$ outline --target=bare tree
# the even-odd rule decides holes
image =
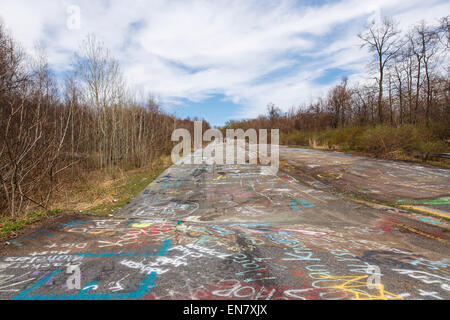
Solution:
[[[425,76],[426,90],[426,106],[425,117],[428,124],[430,120],[430,113],[432,110],[433,90],[431,82],[432,82],[431,76],[433,66],[434,66],[433,60],[437,54],[438,50],[439,37],[437,31],[432,28],[426,26],[425,22],[422,22],[421,24],[415,27],[415,30],[420,49],[420,54],[423,60],[423,64]]]
[[[22,213],[29,203],[46,209],[50,200],[55,182],[55,177],[68,167],[60,162],[60,155],[68,128],[68,117],[64,110],[58,108],[58,102],[56,94],[56,87],[44,55],[40,55],[32,65],[32,69],[26,77],[28,81],[21,81],[21,87],[9,87],[8,96],[3,98],[1,106],[4,117],[1,124],[0,157],[0,179],[3,189],[6,209],[13,218]],[[14,62],[24,63],[23,59]]]
[[[389,18],[385,18],[382,22],[378,24],[376,23],[367,25],[365,31],[359,34],[359,38],[363,41],[362,47],[368,47],[370,52],[374,53],[374,58],[378,67],[378,76],[377,80],[379,92],[378,95],[378,120],[381,124],[383,121],[383,90],[384,72],[387,64],[393,60],[400,48],[397,36],[399,32],[393,19]]]
[[[353,94],[347,89],[348,80],[347,78],[343,78],[340,84],[333,88],[329,93],[328,100],[328,104],[330,108],[333,115],[333,118],[331,126],[335,128],[344,126],[346,121],[346,112],[349,108],[350,100]]]
[[[84,103],[94,107],[97,114],[97,133],[95,141],[100,152],[100,162],[102,166],[113,164],[114,155],[112,153],[114,149],[110,147],[115,143],[117,131],[117,108],[122,103],[124,84],[123,79],[118,62],[111,55],[102,42],[96,39],[94,35],[89,35],[83,43],[80,52],[76,56],[76,70],[82,87],[81,91],[84,95]],[[109,125],[113,127],[111,135],[108,129]]]
[[[440,37],[441,42],[442,42],[447,50],[450,49],[450,16],[446,16],[441,19],[440,22],[441,23],[437,31]]]
[[[27,75],[24,69],[24,64],[25,54],[18,44],[14,42],[1,23],[0,24],[0,99],[6,95],[17,91],[27,80]]]

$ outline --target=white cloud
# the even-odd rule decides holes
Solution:
[[[334,83],[318,84],[314,80],[330,68],[339,68],[356,73],[351,78],[359,78],[364,71],[367,61],[367,53],[360,49],[356,35],[365,20],[378,12],[384,15],[394,15],[404,27],[423,19],[433,21],[450,12],[450,2],[434,0],[423,1],[413,0],[342,0],[321,5],[303,6],[300,1],[286,0],[278,2],[262,0],[169,1],[165,0],[107,1],[94,1],[2,0],[0,4],[0,15],[19,41],[30,51],[37,40],[46,44],[50,60],[56,70],[63,70],[69,66],[73,51],[77,50],[82,40],[90,33],[96,34],[121,62],[127,78],[131,84],[146,92],[152,92],[168,102],[176,105],[179,98],[200,101],[215,93],[224,94],[227,98],[244,106],[237,116],[254,116],[263,111],[267,103],[273,102],[286,108],[308,102],[323,94]],[[81,8],[82,29],[77,31],[66,29],[67,7],[73,3]],[[276,77],[271,77],[270,73],[279,71]]]

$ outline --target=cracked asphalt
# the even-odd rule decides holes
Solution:
[[[319,188],[332,188],[338,191],[352,194],[362,198],[393,204],[405,208],[450,219],[450,170],[429,165],[417,164],[404,162],[370,158],[346,153],[285,147],[281,147],[279,156],[287,162],[287,170],[291,169],[300,176],[306,176],[309,181],[315,180],[315,186]]]
[[[31,300],[72,300],[175,299],[180,300],[239,299],[252,300],[297,299],[301,300],[334,299],[450,299],[450,285],[448,220],[433,216],[424,216],[399,208],[353,200],[336,188],[350,169],[365,175],[374,168],[354,156],[321,153],[319,157],[311,151],[281,147],[281,156],[291,158],[289,173],[282,171],[274,172],[267,167],[256,165],[215,165],[202,158],[202,164],[184,164],[180,162],[170,167],[130,203],[109,217],[102,218],[77,214],[58,217],[30,230],[20,237],[9,241],[0,254],[0,299]],[[438,204],[414,203],[424,199],[442,199],[449,190],[449,170],[421,170],[414,164],[401,163],[387,173],[395,187],[390,184],[368,185],[347,183],[357,189],[387,191],[391,200],[408,200],[407,204],[445,212]],[[324,163],[331,164],[337,158],[349,163],[339,180],[341,166],[317,172]],[[424,193],[418,198],[406,190],[416,174]],[[397,174],[406,171],[411,168],[407,178]],[[380,170],[374,176],[384,179]]]

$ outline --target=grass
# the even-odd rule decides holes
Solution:
[[[63,211],[59,209],[55,209],[51,210],[33,211],[22,217],[14,220],[8,218],[2,217],[0,219],[0,239],[7,237],[22,229],[26,226],[42,220],[48,217],[59,214]]]
[[[78,212],[91,215],[102,216],[108,216],[131,200],[164,171],[171,164],[170,157],[164,157],[150,167],[125,171],[116,168],[108,170],[102,170],[88,173],[86,177],[75,183],[69,186],[63,187],[61,191],[55,195],[55,200],[52,205],[50,210],[38,211],[32,211],[22,217],[16,219],[12,219],[7,217],[0,217],[0,239],[12,236],[17,232],[29,225],[44,220],[49,217],[66,212]]]
[[[165,166],[142,172],[136,172],[126,177],[115,182],[109,187],[103,188],[106,193],[111,192],[114,196],[115,199],[111,202],[104,203],[85,210],[90,213],[99,216],[106,216],[120,208],[126,204],[135,197],[149,184],[165,170]]]
[[[167,167],[171,166],[170,157],[164,157],[149,167],[124,171],[119,168],[94,172],[89,174],[87,178],[82,180],[73,186],[70,193],[61,193],[58,200],[55,202],[55,206],[59,208],[63,207],[65,211],[74,211],[92,214],[99,216],[108,216],[131,200],[164,171]]]

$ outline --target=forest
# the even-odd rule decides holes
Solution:
[[[16,218],[35,208],[44,210],[50,207],[55,192],[62,188],[68,189],[78,180],[100,170],[124,170],[152,166],[161,156],[169,153],[172,145],[170,138],[175,127],[193,130],[193,120],[180,119],[164,111],[152,95],[145,97],[126,85],[121,67],[101,41],[92,35],[88,36],[74,55],[73,69],[62,79],[57,77],[51,69],[44,50],[38,47],[34,56],[27,54],[8,32],[4,26],[0,25],[0,207],[1,215]],[[210,125],[204,122],[205,130]]]

